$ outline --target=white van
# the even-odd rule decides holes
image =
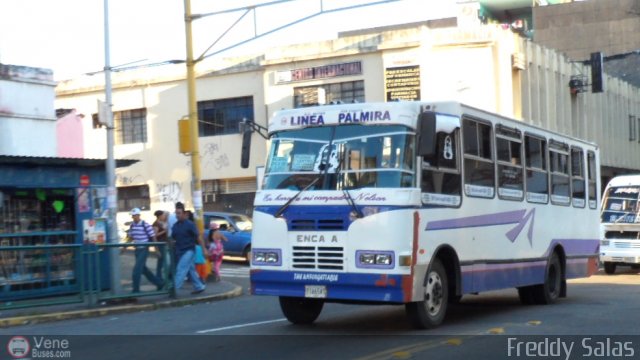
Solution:
[[[601,230],[600,261],[604,263],[605,273],[614,274],[617,265],[628,265],[640,268],[640,175],[626,175],[613,178],[606,187],[603,197],[601,213]]]

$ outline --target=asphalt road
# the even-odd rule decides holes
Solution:
[[[567,298],[549,306],[522,306],[514,289],[464,297],[460,305],[452,306],[444,324],[435,330],[414,331],[406,320],[403,306],[375,306],[327,304],[316,323],[310,326],[295,326],[288,323],[282,315],[276,298],[244,295],[240,297],[213,303],[141,313],[26,326],[2,330],[0,342],[14,335],[26,336],[34,342],[37,336],[69,339],[72,358],[114,358],[115,353],[135,358],[174,359],[205,357],[220,359],[297,359],[301,357],[315,359],[394,359],[417,358],[442,359],[486,359],[515,358],[559,354],[558,358],[578,359],[587,358],[625,358],[633,349],[635,358],[640,356],[640,328],[638,322],[640,289],[640,275],[637,270],[621,268],[615,276],[600,273],[590,278],[570,281]],[[223,278],[241,285],[245,291],[249,284],[247,265],[239,262],[224,262]],[[532,342],[536,352],[525,353],[527,342]]]

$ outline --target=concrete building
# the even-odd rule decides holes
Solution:
[[[588,60],[591,52],[600,51],[607,55],[623,54],[640,50],[640,2],[636,0],[617,0],[595,1],[579,1],[547,6],[533,7],[533,21],[535,29],[533,40],[540,45],[557,50],[573,60]]]
[[[216,59],[200,63],[196,67],[204,209],[250,212],[256,185],[256,171],[264,162],[266,141],[258,136],[253,137],[251,162],[248,170],[240,167],[240,135],[237,124],[247,117],[266,127],[268,117],[279,109],[305,106],[336,100],[361,102],[426,99],[454,99],[546,128],[602,144],[603,174],[607,177],[617,169],[640,170],[640,134],[633,133],[635,141],[629,141],[628,116],[640,113],[638,89],[620,80],[610,79],[607,94],[573,93],[568,85],[571,75],[590,71],[586,65],[572,63],[564,56],[530,42],[499,24],[484,25],[477,21],[450,20],[344,33],[334,40],[275,48],[255,56],[231,59]],[[191,173],[189,158],[178,152],[177,121],[187,115],[187,97],[184,65],[170,65],[115,73],[113,97],[117,143],[115,153],[117,158],[140,159],[138,163],[116,172],[121,222],[128,217],[126,211],[136,205],[150,210],[171,209],[175,201],[182,201],[191,206]],[[103,78],[86,77],[59,83],[57,90],[57,107],[76,108],[80,114],[97,114],[97,100],[104,97]],[[83,125],[86,157],[104,157],[106,150],[105,129],[95,128],[87,115]]]
[[[55,89],[56,84],[53,80],[52,70],[12,65],[0,64],[0,155],[47,156],[56,156],[56,118],[54,109]]]

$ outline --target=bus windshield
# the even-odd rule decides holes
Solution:
[[[640,187],[636,186],[625,186],[621,187],[613,187],[609,188],[605,195],[602,208],[601,219],[602,223],[635,223],[640,222],[640,217],[638,216],[639,206],[638,200],[640,193]]]
[[[321,178],[308,190],[342,190],[368,187],[389,188],[415,186],[415,158],[414,143],[415,133],[405,126],[380,126],[344,125],[332,127],[317,127],[277,133],[272,136],[272,141],[264,178],[263,189],[283,189],[300,190],[319,177]]]

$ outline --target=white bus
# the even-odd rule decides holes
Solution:
[[[251,274],[252,294],[278,296],[284,316],[292,323],[311,323],[318,317],[325,302],[404,304],[411,323],[418,328],[435,327],[443,321],[449,302],[457,301],[465,294],[516,287],[523,303],[549,304],[566,295],[566,279],[589,276],[597,270],[599,239],[599,153],[596,145],[454,102],[396,102],[330,105],[279,111],[269,120],[268,132],[271,142],[261,190],[257,192],[254,201]]]
[[[608,184],[604,192],[601,216],[601,232],[600,261],[604,263],[604,269],[607,274],[614,274],[618,265],[628,265],[640,268],[640,175],[627,175],[613,178]]]

